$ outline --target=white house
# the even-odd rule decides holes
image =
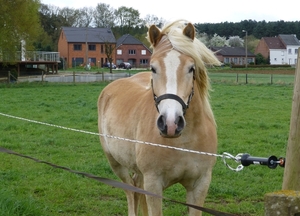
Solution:
[[[300,43],[295,34],[279,34],[278,37],[263,37],[260,41],[256,48],[255,53],[256,54],[260,53],[266,58],[270,60],[270,64],[273,65],[284,65],[282,64],[295,65],[297,62],[297,58],[298,50],[300,46]]]

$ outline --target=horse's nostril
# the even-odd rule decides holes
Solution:
[[[182,116],[178,116],[175,121],[175,123],[177,126],[176,133],[177,133],[181,132],[184,128],[185,126],[185,122],[183,117]]]
[[[157,120],[157,125],[160,131],[165,132],[167,131],[166,118],[162,115],[161,114]]]

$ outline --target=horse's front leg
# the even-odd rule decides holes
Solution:
[[[144,175],[144,188],[145,190],[160,196],[162,196],[162,192],[163,188],[161,182],[159,181],[159,177],[158,177],[154,175]],[[155,197],[147,195],[146,198],[147,205],[148,209],[148,212],[149,216],[162,216],[162,199],[160,198]]]
[[[192,182],[191,183],[189,186],[185,186],[185,187],[187,191],[186,197],[187,203],[192,204],[203,207],[205,199],[206,198],[209,187],[211,180],[211,172],[208,171],[207,173],[203,174],[203,176],[197,180]],[[189,206],[189,216],[201,216],[202,214],[202,212],[193,208],[190,208]]]

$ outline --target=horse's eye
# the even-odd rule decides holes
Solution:
[[[193,67],[192,66],[189,70],[189,73],[194,73],[195,72],[195,68]]]
[[[156,73],[156,72],[155,68],[151,67],[151,69],[152,73]]]

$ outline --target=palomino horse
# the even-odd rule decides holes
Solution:
[[[184,20],[179,20],[164,26],[161,30],[153,25],[149,27],[148,38],[153,48],[153,52],[150,63],[152,72],[139,73],[129,78],[120,79],[112,82],[101,93],[98,102],[98,124],[100,134],[105,134],[153,143],[211,153],[216,153],[217,145],[216,125],[209,101],[209,81],[205,65],[219,65],[219,62],[213,53],[195,38],[195,27]],[[163,190],[176,183],[182,184],[186,190],[186,203],[202,206],[210,185],[212,170],[215,163],[215,157],[148,145],[135,143],[124,140],[110,138],[106,136],[100,136],[102,147],[114,172],[123,182],[162,196]],[[128,205],[128,216],[138,215],[138,205],[141,204],[141,211],[146,215],[158,216],[162,215],[162,199],[141,195],[125,189]],[[201,215],[200,211],[190,208],[189,215]]]

